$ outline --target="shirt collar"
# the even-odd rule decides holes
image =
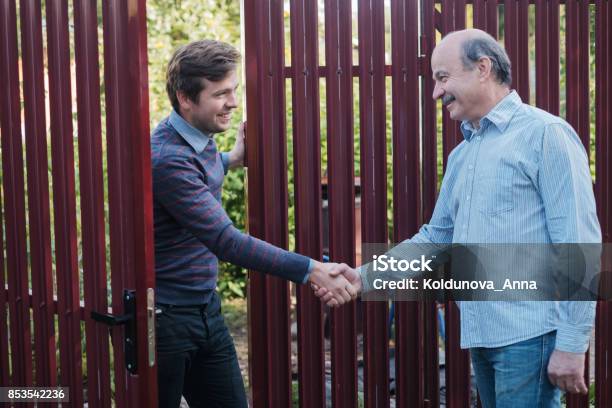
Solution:
[[[480,126],[486,126],[490,123],[496,126],[500,132],[504,132],[508,126],[517,109],[522,105],[522,101],[517,92],[513,90],[506,96],[486,115],[480,120]],[[469,121],[463,121],[461,124],[461,129],[463,136],[468,141],[476,130]]]
[[[195,151],[199,154],[204,150],[210,139],[210,136],[197,129],[190,124],[173,109],[169,117],[169,122],[171,125]]]

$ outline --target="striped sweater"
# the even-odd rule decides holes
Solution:
[[[221,205],[221,191],[226,168],[213,138],[208,137],[191,126],[174,111],[169,117],[161,121],[153,132],[151,141],[154,201],[155,262],[157,291],[155,300],[159,303],[182,305],[206,304],[216,287],[219,259],[247,268],[264,272],[296,282],[303,282],[308,272],[310,259],[301,255],[286,251],[243,233],[235,228]]]

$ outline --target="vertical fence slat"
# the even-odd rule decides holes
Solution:
[[[418,42],[419,35],[418,31],[419,13],[417,2],[407,2],[400,0],[391,0],[392,89],[393,176],[393,242],[401,242],[417,232],[421,222],[420,154],[419,81],[418,59],[419,55]],[[424,395],[422,358],[419,352],[420,340],[423,336],[419,317],[421,308],[419,302],[395,302],[395,375],[396,407],[421,407]],[[431,101],[430,96],[424,93],[423,97]]]
[[[528,10],[529,0],[505,0],[504,5],[504,43],[512,64],[512,71],[513,77],[512,86],[517,90],[523,101],[529,102],[529,69],[528,26]]]
[[[499,25],[498,27],[498,0],[486,0],[486,31],[495,38],[498,38]]]
[[[446,403],[453,405],[461,388],[458,381],[461,377],[459,375],[466,355],[458,347],[457,339],[459,334],[459,327],[458,323],[459,313],[452,301],[445,304],[446,337],[445,352],[445,369],[447,390],[446,395]],[[445,170],[449,154],[459,141],[458,123],[451,119],[448,110],[443,108],[442,117],[442,124],[443,134],[442,138],[443,166]],[[426,355],[433,355],[435,348],[435,368],[437,373],[439,365],[438,355],[438,347],[431,347],[438,342],[438,334],[437,327],[433,330],[426,328],[437,322],[437,312],[434,301],[428,305],[425,315],[426,333],[435,333],[435,339],[432,334],[425,343],[429,345],[426,349]],[[455,15],[457,4],[450,0],[442,0],[442,23],[441,32],[442,36],[457,29]],[[433,407],[439,406],[439,398],[437,392],[440,380],[428,377],[428,382],[436,383],[435,390],[432,385],[432,392],[436,392]],[[434,367],[429,367],[433,374]]]
[[[130,233],[128,237],[132,243],[126,256],[131,262],[130,268],[124,271],[129,278],[130,287],[135,289],[137,299],[136,308],[137,362],[138,368],[137,377],[129,376],[136,386],[131,389],[130,398],[136,404],[130,406],[157,406],[157,371],[154,359],[149,357],[148,336],[154,331],[153,310],[149,309],[147,298],[149,291],[155,287],[153,223],[153,198],[149,117],[146,0],[127,0],[126,39],[127,47],[123,56],[126,66],[127,77],[125,83],[128,92],[124,108],[128,122],[125,136],[119,139],[121,150],[128,152],[123,180],[126,190],[133,194],[126,196],[125,206],[127,210],[123,218],[124,226]]]
[[[326,83],[328,155],[329,229],[330,257],[332,261],[355,265],[355,215],[353,123],[352,34],[351,28],[352,20],[351,2],[338,0],[325,0],[325,49],[327,70]],[[332,402],[334,407],[353,407],[357,405],[356,309],[354,302],[332,312],[331,326],[332,338]]]
[[[589,148],[589,47],[589,23],[588,2],[567,1],[566,6],[566,69],[567,76],[566,83],[566,120],[574,127],[588,152]]]
[[[465,11],[458,10],[465,7],[465,0],[461,1],[449,0],[442,0],[442,22],[441,33],[443,37],[451,31],[459,30],[465,28]],[[443,164],[446,169],[447,158],[450,152],[463,138],[459,128],[459,123],[451,119],[447,109],[443,109]]]
[[[6,290],[4,260],[5,262],[4,251],[5,248],[4,243],[3,224],[0,220],[0,326],[6,328],[0,332],[0,356],[3,356],[0,360],[0,387],[5,387],[9,386],[10,382],[9,361],[8,357],[9,353],[8,340],[8,320],[7,307],[8,298]],[[2,133],[2,123],[0,120],[0,137],[5,137]],[[2,21],[1,16],[1,11],[0,14],[0,21]],[[2,107],[1,102],[0,107]]]
[[[52,386],[56,384],[56,372],[54,322],[52,307],[53,293],[51,262],[51,249],[48,168],[46,134],[44,80],[41,5],[39,0],[23,0],[21,4],[21,26],[23,73],[24,112],[27,167],[28,211],[32,289],[32,304],[35,332],[36,383],[40,386]]]
[[[518,87],[517,88],[518,92],[525,103],[529,103],[530,97],[529,68],[529,6],[530,0],[519,0],[517,3],[517,39],[517,65],[513,72],[518,72],[520,75],[517,82]]]
[[[137,358],[137,376],[128,374],[125,369],[123,344],[124,328],[113,328],[113,336],[115,356],[115,388],[125,392],[117,406],[155,405],[157,401],[157,389],[156,368],[150,365],[147,344],[148,327],[147,292],[154,284],[152,212],[152,193],[148,113],[146,23],[145,1],[141,0],[112,0],[104,3],[105,78],[107,101],[107,129],[111,266],[113,310],[117,314],[123,313],[123,289],[136,289],[136,329],[139,343]]]
[[[361,216],[362,244],[386,243],[388,238],[387,224],[386,179],[386,145],[385,54],[385,40],[384,3],[361,0],[358,4],[359,72],[360,114],[360,156]],[[389,353],[388,322],[389,318],[388,301],[370,301],[363,304],[364,357],[364,398],[366,407],[384,407],[389,405]]]
[[[595,190],[598,207],[598,215],[602,227],[603,243],[611,243],[612,221],[609,204],[612,199],[612,188],[610,188],[610,179],[612,175],[612,167],[610,157],[612,150],[612,127],[610,123],[609,113],[612,109],[612,56],[612,33],[610,28],[612,24],[612,6],[609,0],[596,0],[595,19],[595,40],[596,110],[595,114],[596,130],[596,177]],[[595,398],[597,407],[606,407],[612,405],[612,358],[609,353],[612,343],[612,325],[610,317],[612,313],[611,301],[600,301],[597,308],[595,350]],[[605,290],[610,290],[610,272],[612,264],[608,251],[604,251],[605,256],[602,260],[602,270],[605,271],[602,286]]]
[[[425,58],[423,66],[425,72],[421,72],[423,79],[423,139],[422,198],[422,221],[428,221],[432,216],[437,194],[437,183],[438,179],[437,170],[437,132],[436,103],[432,98],[434,86],[431,74],[431,54],[435,46],[436,35],[435,18],[435,0],[423,0],[423,47],[422,52]],[[439,372],[438,349],[425,346],[429,344],[438,344],[438,333],[436,320],[430,321],[437,312],[435,302],[418,302],[418,308],[419,334],[423,334],[419,339],[418,353],[422,361],[423,383],[422,387],[423,399],[419,404],[426,407],[439,407]]]
[[[465,407],[470,405],[470,368],[469,351],[460,349],[460,319],[459,310],[454,301],[446,301],[445,306],[445,321],[446,325],[445,354],[446,406],[453,408]],[[444,162],[446,164],[449,152],[463,139],[457,122],[450,119],[448,112],[444,111],[445,119],[447,126],[445,131],[450,134],[443,136],[444,146]],[[465,6],[466,0],[454,1],[454,21],[452,21],[452,30],[464,29],[466,25]],[[433,322],[437,322],[437,311],[429,317]]]
[[[542,72],[543,77],[547,79],[549,84],[548,86],[549,104],[547,111],[554,115],[559,115],[559,111],[560,101],[559,103],[560,93],[559,87],[560,81],[560,49],[559,40],[560,36],[559,8],[559,0],[548,0],[548,28],[547,45],[549,49],[548,56],[548,72]],[[536,48],[536,53],[539,51]]]
[[[291,27],[292,94],[295,198],[296,251],[315,259],[320,259],[322,251],[321,171],[318,56],[318,16],[317,3],[304,0],[291,0]],[[298,355],[299,399],[301,408],[326,407],[325,380],[325,355],[323,331],[322,304],[307,285],[300,285],[297,289]]]
[[[595,407],[606,407],[610,406],[612,399],[611,388],[612,390],[612,378],[609,351],[611,347],[612,329],[612,324],[609,319],[612,314],[611,301],[599,301],[597,306],[596,317],[595,342]],[[607,263],[607,273],[609,274],[611,262],[608,258]]]
[[[486,31],[494,37],[497,38],[497,0],[474,0],[474,6],[473,10],[474,16],[474,27]]]
[[[134,279],[128,271],[134,271],[132,261],[129,257],[134,241],[130,230],[124,225],[125,220],[134,218],[129,204],[133,193],[122,180],[129,170],[127,163],[130,159],[129,152],[122,148],[121,138],[129,138],[127,130],[128,122],[126,101],[128,88],[126,70],[124,64],[127,59],[127,7],[123,1],[110,0],[103,2],[103,23],[106,106],[106,125],[109,215],[112,305],[114,314],[120,315],[125,313],[123,302],[123,290],[129,288],[133,289]],[[122,327],[113,327],[111,331],[114,355],[115,391],[117,408],[121,408],[135,405],[131,399],[134,394],[132,388],[135,384],[133,378],[126,373],[125,352],[123,346],[124,335]]]
[[[2,129],[2,166],[3,178],[7,268],[8,272],[8,292],[10,323],[10,343],[12,355],[25,357],[11,359],[12,370],[11,385],[32,385],[31,335],[28,296],[28,274],[26,252],[25,213],[24,170],[22,143],[19,80],[18,66],[16,5],[14,0],[3,0],[0,7],[1,52],[3,62],[0,66],[1,82],[6,85],[5,92],[0,92],[0,117]]]
[[[424,65],[426,72],[422,73],[423,83],[423,96],[422,100],[423,106],[423,163],[421,183],[422,187],[422,222],[428,221],[431,218],[435,204],[437,183],[438,179],[437,170],[437,139],[436,116],[436,102],[432,100],[432,96],[434,88],[434,83],[430,73],[431,69],[431,54],[435,46],[436,34],[434,20],[434,0],[422,0],[423,29],[422,42],[422,53],[424,57]]]
[[[460,315],[458,307],[454,301],[447,301],[445,304],[445,325],[446,332],[445,351],[446,399],[446,406],[453,408],[457,408],[470,406],[471,402],[471,379],[470,358],[469,351],[460,348]]]
[[[517,0],[504,0],[503,4],[504,8],[503,18],[504,28],[504,47],[508,55],[512,65],[512,72],[513,76],[512,81],[512,87],[517,90],[520,83],[520,75],[518,63],[518,46],[517,39],[518,19]]]
[[[566,32],[566,118],[569,123],[577,132],[588,154],[590,149],[589,100],[589,16],[588,12],[589,2],[567,1],[565,6]],[[566,399],[568,408],[589,407],[589,395],[568,394]],[[589,370],[589,357],[590,351],[587,351],[585,361],[585,381],[588,387],[590,381]]]
[[[445,345],[446,405],[452,408],[470,405],[470,364],[468,351],[460,348],[460,336],[459,311],[454,302],[448,300],[445,304],[446,338]],[[444,0],[442,4],[443,23],[441,28],[443,35],[451,31],[463,29],[466,25],[465,6],[465,0],[457,1]],[[443,158],[444,168],[446,168],[448,156],[454,147],[463,139],[458,122],[451,119],[448,111],[444,108],[443,113]],[[426,330],[426,332],[435,332],[436,338],[430,339],[429,344],[437,344],[437,312],[434,304],[434,308],[430,308],[426,314],[426,321],[431,325],[436,325],[434,330]],[[429,353],[433,353],[434,347],[429,347]],[[437,346],[434,351],[437,353]]]
[[[473,0],[472,4],[473,4],[472,10],[473,20],[473,27],[486,31],[486,6],[487,2],[484,0]]]
[[[96,0],[74,1],[75,58],[76,70],[77,114],[82,241],[83,274],[87,370],[87,392],[89,406],[93,408],[110,406],[110,370],[108,328],[95,322],[89,317],[92,311],[106,311],[108,306],[107,301],[107,282],[104,213],[104,188],[101,125],[99,59],[98,46],[98,20]]]
[[[496,39],[498,36],[498,11],[497,0],[473,0],[473,27],[486,31]]]
[[[50,108],[52,172],[55,233],[55,245],[60,352],[61,384],[70,388],[71,403],[75,406],[83,406],[79,300],[79,281],[77,261],[76,212],[76,204],[71,97],[70,52],[68,26],[68,3],[61,1],[46,0],[47,33],[49,68],[49,104]]]
[[[535,6],[536,20],[535,40],[536,40],[535,52],[536,84],[536,105],[541,108],[553,114],[558,115],[559,109],[559,0],[553,0],[548,1],[542,0],[536,0]]]
[[[285,117],[284,45],[283,2],[265,1],[256,4],[245,3],[246,24],[247,106],[249,114],[248,128],[249,145],[257,148],[249,150],[249,227],[252,234],[278,246],[287,247],[287,185]],[[250,337],[250,366],[256,367],[257,371],[252,370],[250,376],[254,407],[285,407],[291,404],[291,380],[289,324],[289,286],[287,282],[278,278],[250,272],[249,320],[252,332],[258,335]],[[260,106],[274,107],[262,112]]]

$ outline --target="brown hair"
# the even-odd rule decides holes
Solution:
[[[197,102],[198,95],[204,87],[202,78],[212,81],[218,81],[224,78],[230,71],[235,70],[241,54],[232,46],[224,42],[213,40],[200,40],[182,46],[175,51],[168,65],[166,76],[166,87],[168,95],[174,109],[179,113],[179,104],[176,91],[182,91],[190,100]]]

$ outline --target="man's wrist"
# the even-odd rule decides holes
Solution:
[[[367,278],[367,274],[368,266],[370,264],[365,264],[361,266],[356,268],[357,271],[361,280],[361,292],[364,293],[369,291],[372,289]]]
[[[305,284],[309,282],[311,275],[312,272],[314,268],[314,264],[315,266],[313,259],[310,259],[309,261],[309,265],[307,271],[305,275],[302,283]]]
[[[243,166],[243,158],[239,157],[238,156],[234,150],[232,148],[232,150],[228,152],[228,169],[232,169]]]

